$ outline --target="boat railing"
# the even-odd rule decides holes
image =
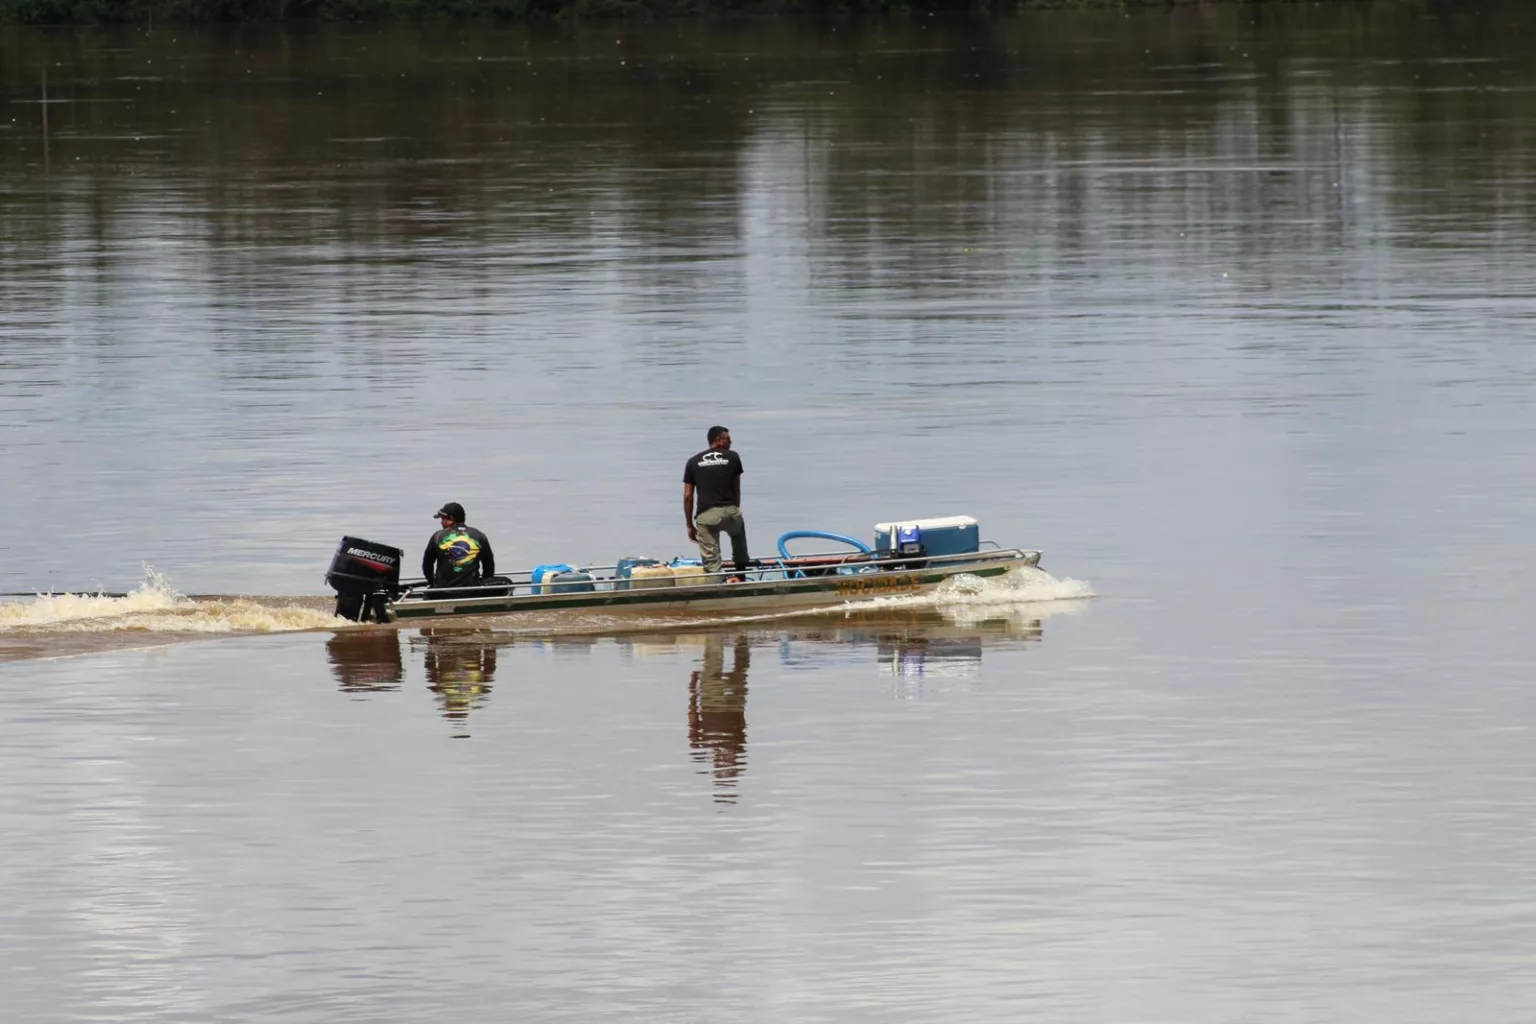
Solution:
[[[945,568],[960,564],[1038,557],[1039,552],[1031,549],[1002,549],[993,542],[983,542],[992,545],[988,550],[947,555],[901,555],[893,552],[882,558],[844,552],[812,553],[785,559],[776,556],[753,561],[744,572],[728,566],[716,573],[700,573],[670,585],[673,590],[690,590],[714,586],[739,575],[751,582],[799,579],[827,575],[829,571],[843,576],[903,569]],[[400,598],[419,600],[470,600],[489,597],[525,596],[536,587],[552,596],[589,592],[568,581],[557,583],[545,578],[535,582],[532,569],[496,576],[497,582],[473,587],[433,588],[425,578],[402,580]],[[620,565],[582,567],[581,571],[592,576],[590,583],[596,590],[647,589],[648,584],[617,575]]]

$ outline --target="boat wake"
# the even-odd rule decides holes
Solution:
[[[331,628],[339,624],[330,611],[330,600],[306,603],[294,598],[190,597],[175,590],[163,576],[145,565],[143,580],[135,590],[124,595],[44,594],[25,600],[0,602],[0,645],[14,648],[29,640],[32,646],[48,636],[97,633],[138,634],[249,634]]]
[[[1058,578],[1037,567],[1019,567],[997,578],[987,579],[965,573],[946,581],[929,593],[878,598],[855,605],[841,606],[839,611],[861,608],[899,609],[932,607],[949,614],[966,613],[983,613],[988,610],[1028,606],[1035,617],[1056,612],[1075,613],[1084,607],[1082,601],[1097,596],[1088,582],[1067,578]]]
[[[142,648],[212,637],[323,630],[354,631],[380,628],[345,622],[332,615],[332,598],[186,596],[172,587],[165,577],[146,565],[141,585],[125,595],[45,594],[29,599],[0,602],[0,661],[57,657]],[[1043,617],[1080,612],[1095,593],[1087,582],[1057,578],[1038,568],[1019,568],[993,579],[959,575],[929,593],[879,598],[837,605],[752,615],[618,614],[538,612],[521,615],[475,617],[463,621],[464,627],[487,628],[506,635],[551,636],[612,635],[795,622],[824,623],[922,618],[934,624],[971,628],[1010,623],[1035,628]]]

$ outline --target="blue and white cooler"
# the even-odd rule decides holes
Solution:
[[[968,516],[952,516],[876,524],[875,530],[875,548],[880,551],[893,551],[910,555],[912,545],[921,545],[924,554],[930,557],[978,552],[980,541],[978,520]]]

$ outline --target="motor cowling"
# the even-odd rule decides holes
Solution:
[[[875,555],[883,561],[881,568],[890,571],[916,571],[927,567],[926,549],[921,528],[918,524],[893,525],[888,532],[882,533],[877,528],[877,543],[883,541],[889,544],[877,551]]]
[[[341,541],[324,579],[337,593],[336,615],[354,621],[386,621],[388,601],[400,592],[401,566],[404,554],[401,549],[345,535]]]
[[[923,543],[921,526],[915,524],[897,526],[893,540],[893,548],[897,556],[920,557],[927,552]]]

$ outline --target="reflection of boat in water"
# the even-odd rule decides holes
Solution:
[[[409,649],[423,651],[423,666],[428,690],[434,694],[442,716],[451,722],[464,723],[472,710],[482,707],[489,696],[496,670],[498,648],[513,642],[511,638],[466,630],[424,629],[406,641]],[[396,630],[350,630],[334,634],[326,643],[328,659],[342,691],[350,693],[374,693],[400,690],[407,671],[400,635]]]
[[[1040,618],[1020,617],[1016,609],[998,610],[988,619],[973,612],[962,622],[956,622],[949,614],[939,609],[923,608],[903,612],[854,610],[829,628],[797,630],[781,639],[781,657],[787,662],[795,660],[794,644],[866,645],[875,648],[877,664],[889,674],[903,677],[974,676],[980,673],[983,650],[987,640],[1040,641],[1043,637],[1043,624]]]
[[[958,625],[930,608],[906,611],[858,613],[830,625],[805,623],[772,629],[725,625],[686,633],[639,634],[615,639],[632,657],[665,656],[677,658],[697,651],[698,667],[689,676],[688,734],[691,757],[715,780],[717,802],[734,803],[737,785],[744,776],[748,760],[746,706],[753,647],[777,649],[780,664],[790,666],[815,661],[815,649],[831,646],[873,648],[879,668],[904,680],[894,694],[904,699],[920,695],[924,679],[979,676],[984,647],[990,642],[1039,642],[1043,637],[1042,621],[1005,615],[969,625]]]
[[[1043,638],[1043,620],[1013,608],[1001,607],[987,618],[973,609],[959,623],[945,610],[929,608],[893,609],[852,609],[830,622],[824,616],[776,620],[770,625],[740,624],[696,625],[666,631],[620,634],[613,640],[628,656],[682,655],[702,647],[707,652],[720,636],[745,641],[751,646],[777,646],[780,663],[787,665],[813,662],[817,646],[871,647],[875,652],[877,665],[888,674],[905,677],[976,676],[980,671],[983,650],[989,641],[1040,642]]]
[[[393,631],[353,630],[334,634],[326,643],[328,657],[341,689],[348,692],[374,692],[399,690],[404,676],[404,666],[398,634]]]
[[[905,677],[944,676],[974,676],[980,673],[982,644],[980,640],[951,640],[911,643],[896,642],[880,643],[877,647],[877,661],[893,675]]]
[[[863,610],[848,614],[749,624],[692,625],[679,630],[651,630],[607,636],[579,635],[541,635],[461,625],[432,626],[403,637],[404,653],[421,655],[421,669],[441,715],[455,726],[455,737],[467,736],[468,717],[488,700],[503,649],[516,645],[524,655],[586,662],[595,651],[617,648],[631,663],[653,657],[688,664],[686,719],[689,758],[713,779],[716,800],[731,804],[748,765],[746,704],[754,650],[777,653],[780,666],[810,665],[828,656],[815,653],[830,647],[870,649],[880,670],[902,678],[894,695],[904,698],[922,695],[923,680],[979,675],[986,646],[1042,640],[1041,620],[1021,617],[1002,609],[994,617],[958,624],[933,608]],[[399,690],[410,667],[402,651],[402,634],[394,630],[347,630],[336,634],[326,643],[333,670],[345,693]]]

